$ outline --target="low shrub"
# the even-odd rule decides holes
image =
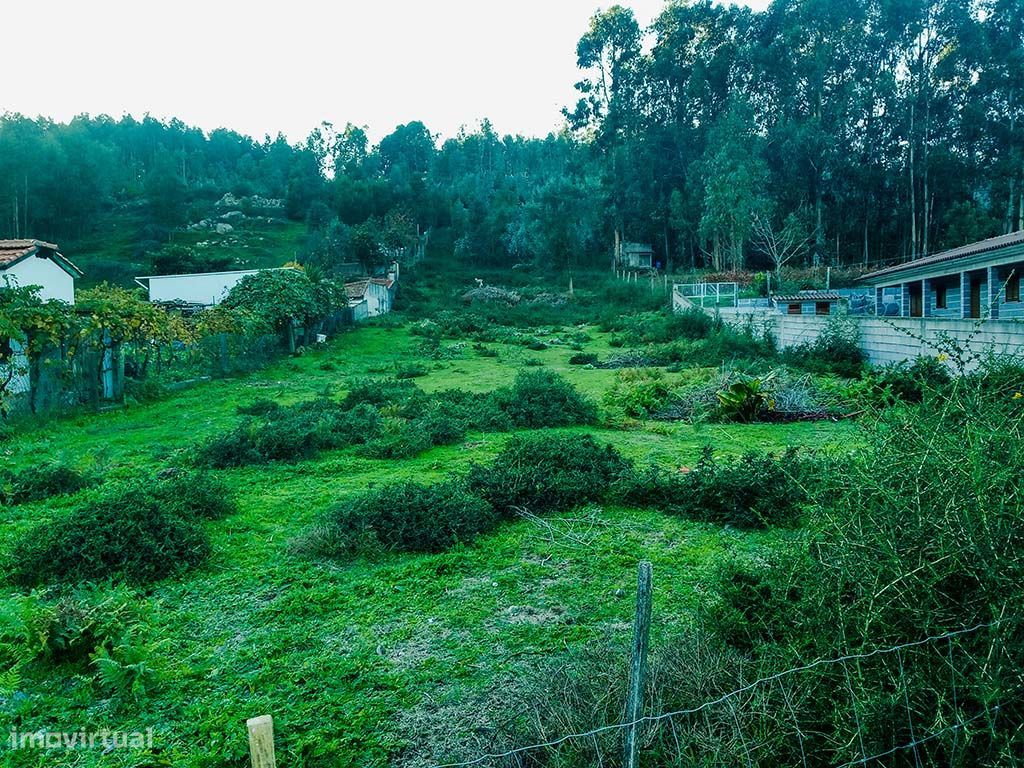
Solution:
[[[421,377],[428,375],[430,371],[428,367],[420,363],[397,364],[395,375],[396,379],[411,379]]]
[[[650,507],[691,520],[730,525],[741,528],[760,528],[772,525],[790,525],[796,521],[807,498],[804,488],[814,469],[814,462],[799,456],[793,449],[779,457],[769,454],[748,453],[738,459],[720,461],[715,458],[710,448],[706,448],[702,457],[694,467],[672,472],[653,467],[624,476],[616,488],[618,497],[625,503],[643,507]]]
[[[261,398],[245,405],[241,405],[237,407],[237,413],[241,415],[258,416],[268,416],[277,413],[283,408],[278,402],[265,398]]]
[[[598,365],[599,361],[598,355],[591,353],[581,353],[575,354],[569,357],[568,362],[571,365]]]
[[[137,619],[133,606],[132,597],[125,588],[98,587],[86,584],[52,601],[44,600],[36,593],[20,598],[22,631],[29,644],[26,655],[44,660],[51,664],[78,664],[89,661],[102,650],[109,652],[122,641]]]
[[[849,378],[859,378],[863,373],[867,358],[859,344],[859,330],[855,322],[848,317],[834,316],[829,320],[821,334],[812,342],[788,349],[783,356],[785,361],[812,373],[823,374],[832,374]]]
[[[176,470],[170,470],[159,474],[149,486],[149,492],[165,511],[187,520],[218,520],[236,512],[237,508],[232,492],[222,480],[204,472],[191,472]]]
[[[345,411],[329,398],[320,398],[284,408],[280,407],[270,410],[265,420],[247,419],[226,434],[212,437],[198,448],[195,460],[198,465],[215,468],[226,468],[266,463],[272,461],[296,461],[313,457],[323,450],[361,444],[373,439],[382,432],[381,415],[376,407],[363,402]]]
[[[611,445],[599,445],[590,435],[534,435],[512,438],[489,466],[473,465],[468,474],[469,488],[489,502],[501,517],[514,517],[514,508],[521,507],[537,514],[555,510],[568,509],[602,498],[619,475],[628,469],[629,465]]]
[[[466,431],[489,432],[502,432],[511,431],[514,427],[511,417],[502,408],[497,398],[493,397],[491,393],[474,393],[463,390],[445,390],[433,394],[436,408],[463,422]]]
[[[107,485],[92,492],[68,514],[30,529],[17,539],[10,557],[10,575],[15,584],[27,586],[48,582],[72,582],[113,578],[135,583],[149,583],[203,563],[210,551],[208,536],[199,521],[183,519],[155,496],[144,482],[132,481]]]
[[[663,372],[655,368],[625,368],[618,372],[612,387],[605,393],[603,401],[607,406],[617,409],[631,418],[645,418],[662,409],[670,399],[671,388]]]
[[[911,363],[904,362],[891,364],[878,369],[873,378],[876,386],[883,394],[908,403],[921,403],[927,394],[945,391],[952,381],[952,376],[944,364],[937,357],[920,356]]]
[[[596,422],[597,412],[595,405],[576,390],[568,381],[556,374],[548,371],[520,372],[511,387],[494,391],[495,401],[511,420],[514,426],[522,428],[535,428],[590,424]]]
[[[399,425],[367,442],[358,449],[358,453],[363,456],[376,459],[400,459],[415,456],[431,448],[434,444],[429,433],[422,431],[407,428],[403,425]]]
[[[75,493],[98,484],[101,480],[95,474],[85,473],[63,463],[52,462],[33,466],[8,475],[0,488],[3,492],[3,497],[8,504],[17,504],[43,500],[53,497]]]
[[[329,513],[304,546],[308,550],[322,555],[335,556],[382,550],[409,552],[440,552],[460,543],[470,543],[479,535],[494,528],[498,521],[491,507],[462,482],[455,481],[428,485],[412,483],[394,483],[357,496],[345,502]]]

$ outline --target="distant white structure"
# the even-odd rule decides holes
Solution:
[[[83,274],[81,270],[59,252],[57,245],[33,239],[0,240],[0,291],[7,285],[14,287],[37,287],[41,298],[45,301],[61,301],[71,305],[75,300],[75,280]],[[0,385],[4,385],[7,392],[15,395],[30,392],[31,388],[28,361],[21,344],[12,339],[0,337]]]
[[[395,280],[391,278],[369,278],[345,284],[349,306],[353,308],[355,318],[373,317],[388,313],[392,310]],[[365,310],[360,306],[365,304]]]
[[[159,303],[183,303],[207,307],[219,304],[227,295],[244,277],[257,274],[264,270],[236,270],[217,272],[168,275],[141,276],[135,278],[136,283],[147,289],[149,301]]]
[[[16,287],[38,286],[41,299],[46,301],[57,300],[70,304],[75,304],[75,280],[83,274],[81,270],[59,252],[57,245],[33,240],[0,240],[0,288],[6,280]]]

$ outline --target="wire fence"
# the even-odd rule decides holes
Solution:
[[[1021,622],[1016,619],[1002,619],[911,641],[818,660],[764,675],[693,705],[464,758],[434,762],[432,768],[468,768],[472,766],[621,766],[623,736],[631,727],[640,729],[639,766],[829,766],[836,768],[859,766],[958,766],[1023,764],[1018,686],[1009,691],[1000,687],[1007,678],[1000,666],[1013,660],[1005,656],[1005,631]]]

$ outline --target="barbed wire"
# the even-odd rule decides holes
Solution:
[[[775,682],[792,675],[812,670],[820,667],[864,660],[942,641],[951,641],[956,638],[1019,620],[1014,616],[999,619],[901,644],[874,649],[866,652],[846,654],[835,658],[821,659],[762,677],[727,693],[691,708],[675,710],[655,715],[648,715],[629,721],[601,726],[588,731],[570,734],[548,741],[515,748],[502,752],[486,754],[471,760],[434,764],[432,768],[467,768],[487,762],[508,758],[536,750],[552,748],[577,739],[594,739],[601,734],[633,727],[696,714],[723,703],[766,684]],[[861,758],[838,768],[861,765],[899,751],[912,748],[922,743],[954,730],[954,725],[943,730],[876,756]],[[957,723],[956,727],[964,726],[999,708],[994,707],[967,721]]]

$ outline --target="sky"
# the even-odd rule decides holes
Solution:
[[[6,70],[0,81],[0,110],[65,121],[80,113],[178,118],[208,131],[223,126],[259,138],[280,132],[297,142],[323,121],[364,126],[375,141],[401,123],[419,119],[443,139],[488,117],[498,132],[540,137],[560,127],[562,107],[576,101],[573,85],[581,78],[575,62],[575,46],[596,9],[614,4],[608,0],[305,0],[55,0],[11,3],[3,10]],[[633,9],[640,26],[647,26],[663,6],[663,0],[618,0]],[[744,0],[745,4],[761,10],[768,0]]]

